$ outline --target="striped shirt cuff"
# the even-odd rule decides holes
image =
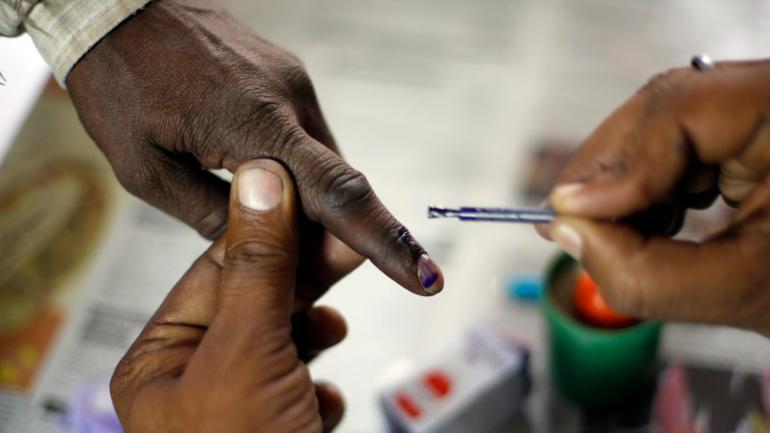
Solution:
[[[80,58],[101,39],[122,22],[145,6],[151,0],[45,0],[33,7],[25,23],[25,29],[30,34],[42,56],[51,67],[58,82],[64,87],[67,75]]]

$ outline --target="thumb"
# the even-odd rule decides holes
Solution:
[[[757,227],[748,225],[736,227],[702,243],[674,240],[661,236],[645,237],[629,226],[568,217],[556,219],[550,229],[550,235],[566,252],[578,260],[597,283],[609,305],[619,312],[637,317],[654,319],[716,323],[757,329],[768,306],[762,304],[767,297],[760,294],[764,287],[759,281],[766,282],[770,273],[765,263],[770,243]]]
[[[295,273],[298,260],[298,229],[294,186],[290,176],[280,163],[269,159],[257,159],[241,165],[236,173],[230,197],[229,220],[226,235],[226,248],[217,313],[219,320],[237,326],[242,334],[244,323],[268,324],[271,328],[290,324],[294,291]]]

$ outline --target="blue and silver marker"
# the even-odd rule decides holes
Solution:
[[[534,210],[502,208],[467,207],[451,208],[433,206],[429,206],[428,211],[428,218],[456,218],[462,221],[512,222],[519,223],[550,223],[555,217],[555,213],[551,210]]]

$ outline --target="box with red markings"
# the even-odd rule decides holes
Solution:
[[[528,373],[528,352],[526,348],[509,337],[492,323],[480,323],[466,330],[461,337],[417,371],[404,380],[388,387],[381,395],[381,403],[391,433],[483,433],[491,430],[518,413],[529,390],[530,384]]]

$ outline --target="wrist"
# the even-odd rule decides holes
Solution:
[[[152,74],[164,57],[189,50],[190,38],[184,35],[194,35],[194,39],[202,39],[201,35],[216,33],[212,26],[222,28],[233,25],[227,23],[225,11],[214,2],[209,0],[154,0],[133,15],[116,25],[86,52],[82,55],[66,77],[67,85],[78,87],[81,83],[86,85],[99,75],[105,75],[110,81],[118,77],[122,79],[130,75]],[[195,29],[209,29],[201,31]]]
[[[63,85],[66,78],[73,66],[85,53],[114,28],[145,6],[151,0],[74,0],[70,2],[40,2],[31,9],[24,20],[24,26],[34,41],[44,59],[51,67],[59,83]]]

